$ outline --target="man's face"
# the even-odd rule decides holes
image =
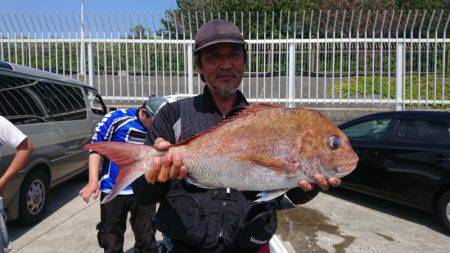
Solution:
[[[140,108],[138,113],[140,121],[141,121],[142,125],[148,129],[149,129],[152,124],[153,120],[153,118],[147,113],[145,108]]]
[[[207,83],[217,92],[225,96],[235,92],[243,77],[244,67],[245,62],[243,52],[241,45],[230,43],[219,43],[206,48],[201,51],[200,58],[201,66],[199,66],[198,72],[203,75]]]

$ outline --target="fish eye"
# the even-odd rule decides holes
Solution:
[[[339,137],[335,136],[330,136],[329,144],[331,148],[331,149],[335,150],[339,148],[341,145],[341,141]]]

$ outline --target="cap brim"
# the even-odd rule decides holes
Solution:
[[[231,43],[244,45],[248,44],[246,42],[241,40],[235,39],[216,39],[218,40],[213,40],[209,42],[206,43],[198,48],[195,49],[194,52],[195,53],[209,46],[220,43]]]

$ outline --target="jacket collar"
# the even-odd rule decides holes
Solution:
[[[237,90],[237,98],[234,103],[233,106],[232,110],[226,115],[224,116],[229,116],[233,115],[237,112],[240,111],[249,105],[249,104],[242,92],[239,90]],[[201,95],[203,103],[210,108],[213,108],[214,111],[220,114],[221,114],[220,110],[217,107],[209,90],[207,85],[205,85],[202,95]]]

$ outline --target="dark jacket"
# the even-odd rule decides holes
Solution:
[[[174,243],[175,252],[227,252],[238,249],[241,253],[255,251],[271,238],[276,229],[276,209],[279,199],[260,204],[254,204],[257,192],[242,192],[231,189],[202,189],[186,183],[182,180],[174,180],[164,183],[148,184],[142,176],[133,185],[134,193],[140,202],[150,204],[160,202],[156,223],[158,229]],[[240,91],[231,112],[227,116],[222,116],[206,87],[204,93],[195,97],[181,100],[164,106],[155,118],[147,139],[146,143],[152,145],[157,137],[161,137],[172,143],[184,140],[193,135],[218,124],[224,119],[234,115],[246,107],[248,103]]]

